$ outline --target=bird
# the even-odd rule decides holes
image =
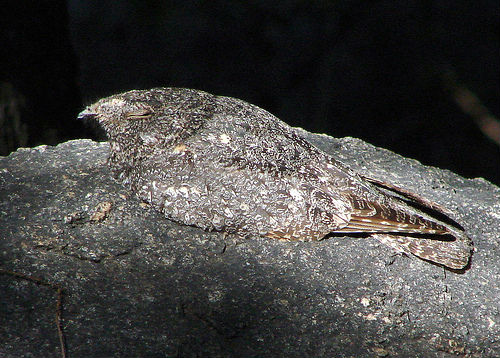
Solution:
[[[469,265],[472,249],[472,242],[459,225],[435,218],[449,215],[450,211],[412,192],[358,173],[309,142],[295,129],[265,110],[239,99],[215,95],[195,89],[161,87],[144,90],[132,90],[103,98],[88,106],[78,115],[79,119],[98,121],[108,137],[110,148],[108,164],[114,177],[140,198],[169,219],[182,224],[200,227],[205,230],[233,233],[246,237],[258,236],[276,239],[306,241],[320,240],[337,235],[364,235],[375,238],[398,251],[453,270],[463,270]]]

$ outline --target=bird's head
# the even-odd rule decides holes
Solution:
[[[122,137],[127,137],[137,144],[154,141],[173,142],[183,136],[188,135],[202,126],[203,122],[213,114],[213,96],[201,91],[178,88],[155,88],[148,90],[133,90],[104,98],[89,106],[78,115],[78,119],[90,120],[96,120],[104,129],[108,137],[112,141]]]

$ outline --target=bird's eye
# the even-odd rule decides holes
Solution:
[[[144,109],[140,109],[130,112],[129,111],[126,115],[126,119],[132,120],[137,119],[146,119],[151,117],[153,113],[154,112],[150,109],[142,108]]]

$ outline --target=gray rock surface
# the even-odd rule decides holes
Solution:
[[[302,132],[308,139],[352,168],[371,176],[414,191],[451,209],[474,242],[476,250],[469,270],[460,275],[419,260],[398,255],[374,240],[364,238],[340,237],[309,243],[275,241],[263,238],[247,240],[173,223],[144,205],[113,180],[105,164],[108,151],[107,144],[78,139],[53,147],[22,149],[0,160],[0,268],[34,276],[64,287],[63,325],[69,357],[363,357],[491,357],[500,356],[500,189],[482,179],[465,179],[445,170],[429,167],[352,138],[339,139]],[[0,357],[57,357],[60,353],[55,323],[56,293],[54,289],[2,273],[0,277]]]

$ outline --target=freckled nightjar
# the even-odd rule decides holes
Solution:
[[[80,113],[79,118],[94,119],[103,127],[109,139],[111,152],[108,162],[115,177],[153,207],[170,219],[183,224],[248,236],[260,235],[271,238],[306,241],[319,240],[333,234],[372,236],[401,252],[453,269],[464,269],[468,264],[473,245],[460,227],[439,220],[412,208],[412,204],[444,216],[449,213],[446,209],[406,190],[358,174],[306,140],[294,129],[263,109],[238,99],[212,95],[202,91],[178,88],[156,88],[148,90],[134,90],[101,99]]]

